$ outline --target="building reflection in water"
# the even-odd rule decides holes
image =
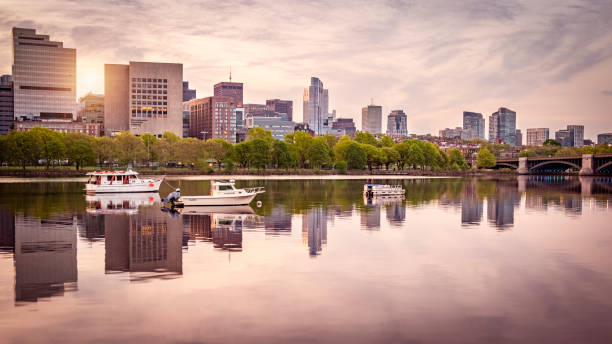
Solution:
[[[395,202],[391,203],[386,206],[386,217],[390,224],[396,226],[400,226],[404,223],[406,215],[406,208],[403,202],[399,201],[400,202]]]
[[[308,245],[310,256],[314,257],[321,254],[323,246],[327,244],[327,211],[322,207],[316,207],[306,210],[306,214],[302,214],[302,240],[303,244]]]
[[[155,278],[173,278],[182,275],[182,228],[180,219],[168,215],[154,208],[141,208],[138,214],[128,216],[122,215],[104,215],[106,239],[105,250],[105,269],[107,273],[129,271],[131,281],[140,281]]]
[[[487,200],[487,217],[490,223],[500,230],[501,230],[514,226],[514,207],[520,205],[520,196],[518,192],[517,186],[515,181],[497,181],[495,188],[495,193]]]
[[[380,230],[381,212],[381,206],[378,204],[371,204],[367,206],[360,209],[360,220],[361,228],[367,230]]]
[[[0,205],[0,252],[6,252],[13,253],[15,245],[15,217],[12,211],[11,211],[6,207]]]
[[[263,218],[266,235],[289,235],[291,232],[291,215],[287,213],[286,208],[282,205],[273,207],[269,215],[268,215]]]
[[[477,181],[472,180],[466,184],[462,192],[461,197],[461,221],[462,225],[475,225],[480,224],[483,218],[483,207],[484,203],[483,199],[479,197],[477,190]]]
[[[27,301],[34,302],[41,298],[63,295],[67,291],[77,290],[77,255],[76,241],[78,225],[77,217],[69,214],[65,215],[53,215],[44,219],[16,214],[14,222],[14,231],[15,249],[14,253],[15,267],[15,301]]]

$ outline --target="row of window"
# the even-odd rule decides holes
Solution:
[[[167,100],[167,96],[155,96],[157,95],[151,96],[147,96],[143,95],[141,98],[141,95],[132,95],[132,99],[149,99],[158,100],[156,99],[163,100]]]
[[[167,79],[148,78],[132,78],[132,82],[160,82],[167,83]]]
[[[132,101],[132,105],[167,105],[167,102],[157,101]]]
[[[136,89],[132,89],[132,94],[142,93],[143,94],[167,94],[167,90],[146,90]]]
[[[132,88],[136,88],[134,87],[141,88],[162,88],[166,89],[167,87],[167,85],[165,84],[161,85],[153,84],[148,84],[132,83]]]

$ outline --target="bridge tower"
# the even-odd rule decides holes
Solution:
[[[581,169],[579,173],[579,175],[593,175],[594,173],[594,154],[583,154],[582,156],[582,160]]]
[[[529,174],[528,163],[528,158],[526,157],[519,157],[519,163],[518,170],[518,174]]]

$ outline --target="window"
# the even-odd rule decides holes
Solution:
[[[167,79],[163,79],[163,82],[166,83],[167,81]]]

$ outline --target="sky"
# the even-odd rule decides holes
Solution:
[[[352,117],[360,129],[362,107],[372,102],[383,107],[383,131],[386,126],[386,116],[391,110],[402,109],[408,115],[408,133],[437,134],[440,129],[462,125],[462,111],[476,111],[487,117],[501,106],[517,111],[517,129],[549,127],[551,134],[569,124],[585,124],[585,138],[596,139],[597,133],[612,132],[612,0],[545,0],[537,1],[443,0],[411,1],[397,0],[379,1],[342,0],[324,1],[283,0],[269,1],[249,0],[197,1],[29,0],[26,7],[22,0],[0,0],[0,74],[11,74],[11,27],[31,27],[68,47],[77,49],[77,97],[89,92],[104,93],[104,64],[143,61],[183,63],[184,78],[201,98],[212,95],[214,83],[228,80],[230,64],[234,81],[244,82],[244,103],[262,103],[271,98],[291,99],[294,103],[294,120],[302,120],[302,94],[313,76],[319,77],[329,91],[330,112],[336,108],[338,117]]]

